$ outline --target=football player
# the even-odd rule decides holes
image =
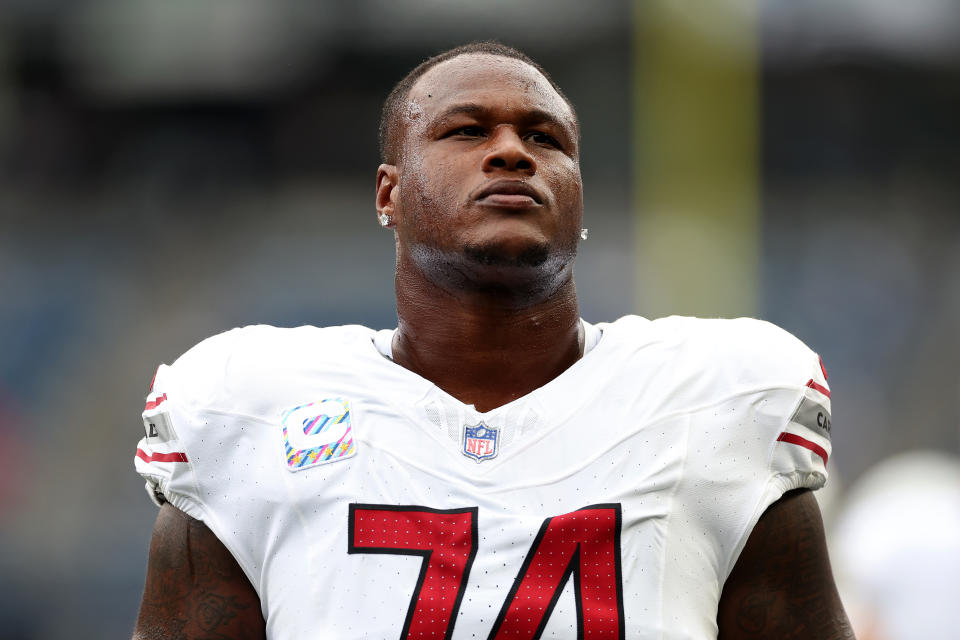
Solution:
[[[377,331],[362,327],[240,328],[209,338],[157,372],[144,413],[146,432],[134,460],[160,510],[150,548],[146,585],[135,634],[136,638],[513,639],[763,638],[825,640],[852,637],[832,579],[814,490],[825,482],[830,443],[830,391],[819,358],[797,339],[770,324],[753,320],[646,319],[632,316],[594,326],[580,319],[572,270],[582,232],[579,122],[569,101],[538,65],[520,52],[493,42],[455,48],[421,64],[396,86],[384,105],[376,196],[377,220],[396,237],[397,329]]]

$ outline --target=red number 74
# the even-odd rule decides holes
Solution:
[[[534,640],[539,639],[568,578],[573,574],[579,638],[621,640],[625,637],[620,552],[621,510],[619,504],[601,504],[545,519],[518,573],[487,639]],[[441,510],[418,506],[351,504],[349,508],[349,532],[348,553],[377,553],[421,556],[423,560],[399,640],[450,638],[477,550],[477,507]]]

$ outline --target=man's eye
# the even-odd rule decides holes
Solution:
[[[476,137],[482,135],[482,129],[478,126],[466,126],[455,129],[448,134],[450,136],[455,136]]]
[[[531,132],[527,137],[536,144],[542,144],[555,147],[560,148],[560,143],[553,137],[548,134],[541,132]]]

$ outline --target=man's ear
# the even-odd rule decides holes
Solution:
[[[400,195],[398,177],[398,171],[396,165],[382,164],[378,167],[376,181],[376,209],[380,223],[387,228],[395,228],[397,223],[397,216],[398,212],[396,204]]]

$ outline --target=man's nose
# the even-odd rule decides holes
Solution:
[[[535,174],[537,167],[534,158],[528,151],[522,139],[512,128],[503,127],[495,131],[491,141],[489,152],[483,158],[482,167],[485,172],[491,172],[499,170],[520,172],[531,176]]]

